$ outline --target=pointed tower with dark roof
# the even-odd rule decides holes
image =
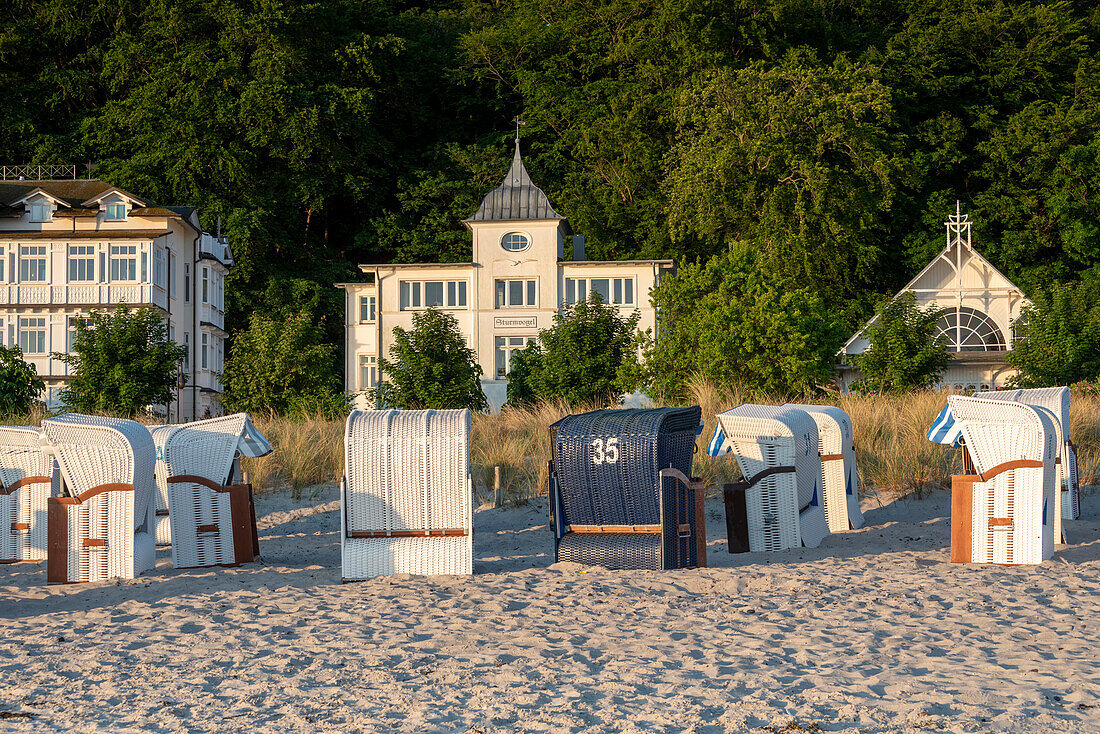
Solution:
[[[498,222],[511,221],[554,220],[565,221],[565,217],[558,214],[551,205],[545,193],[538,187],[533,184],[522,160],[519,142],[517,137],[513,160],[510,168],[501,184],[486,195],[478,209],[464,222]]]
[[[518,137],[512,163],[501,184],[487,194],[478,209],[463,222],[472,232],[472,260],[485,266],[495,262],[517,263],[534,259],[553,264],[563,259],[565,238],[572,232],[567,219],[554,209],[544,191],[533,183],[522,159]]]

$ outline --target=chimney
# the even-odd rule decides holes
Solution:
[[[572,261],[581,261],[585,260],[585,240],[583,235],[574,235],[572,239],[573,248]]]

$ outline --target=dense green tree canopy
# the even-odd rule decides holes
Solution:
[[[524,117],[523,148],[528,169],[598,258],[661,257],[704,263],[738,240],[752,244],[765,268],[819,297],[845,330],[854,330],[942,247],[942,222],[957,198],[973,216],[977,248],[1028,293],[1054,282],[1070,283],[1100,262],[1100,20],[1093,3],[1063,0],[674,0],[449,0],[431,4],[402,0],[157,0],[153,3],[10,0],[0,13],[0,162],[95,163],[94,174],[157,202],[198,205],[208,227],[220,216],[238,260],[227,286],[228,330],[240,333],[253,313],[309,313],[324,344],[340,345],[343,301],[331,283],[356,277],[356,262],[466,260],[470,237],[461,222],[506,171],[515,114]],[[338,348],[324,368],[334,380],[343,370]]]
[[[306,310],[279,316],[255,313],[250,317],[247,328],[236,333],[221,376],[224,388],[221,401],[226,410],[257,413],[300,413],[317,412],[335,414],[343,413],[348,403],[343,396],[342,385],[329,367],[337,350],[335,346],[323,342],[321,333]]]
[[[480,383],[482,371],[474,351],[467,346],[455,317],[436,308],[430,308],[414,314],[412,328],[393,327],[394,340],[389,357],[380,359],[379,364],[382,380],[373,397],[381,407],[404,409],[454,409],[467,408],[477,412],[488,410],[488,403]]]
[[[22,416],[28,413],[36,401],[40,399],[45,387],[34,366],[23,359],[22,351],[18,346],[4,347],[0,344],[0,417]]]
[[[1009,364],[1017,368],[1016,385],[1026,388],[1061,386],[1084,380],[1094,381],[1100,378],[1100,277],[1093,271],[1077,284],[1053,284],[1036,292],[1031,305],[1024,307],[1016,327],[1017,341],[1008,357]]]
[[[66,408],[85,413],[109,413],[125,415],[140,415],[151,406],[166,405],[175,399],[177,387],[185,377],[183,366],[186,349],[170,340],[166,323],[157,309],[147,306],[132,311],[125,303],[112,311],[92,310],[87,319],[76,320],[71,352],[52,355],[68,364],[72,376],[61,396]]]
[[[564,308],[554,316],[554,326],[540,332],[538,340],[513,356],[509,374],[508,399],[511,404],[521,404],[537,400],[563,400],[572,406],[589,405],[605,406],[619,403],[623,396],[641,387],[643,377],[638,355],[645,341],[637,328],[639,312],[624,316],[616,306],[604,304],[595,292],[589,299]]]
[[[704,263],[684,265],[675,276],[666,277],[653,294],[654,303],[661,309],[662,321],[646,363],[656,392],[670,398],[682,397],[680,390],[694,375],[702,376],[723,387],[782,396],[795,396],[812,393],[831,383],[835,355],[843,336],[837,317],[813,291],[788,277],[780,275],[764,265],[764,258],[745,242],[733,242],[726,252]]]
[[[944,313],[943,309],[918,307],[913,293],[906,293],[885,305],[863,332],[869,343],[867,350],[850,358],[851,362],[862,374],[862,378],[852,386],[854,390],[878,393],[894,392],[933,388],[951,361],[946,338],[940,335],[937,323]]]

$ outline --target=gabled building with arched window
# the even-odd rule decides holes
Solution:
[[[919,306],[947,309],[939,324],[939,332],[946,337],[953,361],[940,380],[944,387],[962,391],[987,390],[1003,387],[1016,372],[1006,364],[1006,356],[1014,341],[1014,326],[1023,306],[1029,303],[1023,292],[976,250],[971,241],[971,223],[967,215],[962,214],[957,205],[956,214],[948,216],[946,246],[897,296],[912,292]],[[872,319],[845,344],[838,356],[860,354],[870,346],[863,333],[876,319]],[[860,375],[853,367],[842,364],[839,369],[840,386],[845,391]]]

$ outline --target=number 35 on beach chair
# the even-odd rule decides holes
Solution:
[[[555,538],[556,559],[616,569],[670,569],[706,566],[705,526],[702,508],[703,482],[691,479],[691,464],[700,422],[700,407],[681,408],[603,410],[565,417],[550,427],[553,454],[549,475],[551,525]]]

